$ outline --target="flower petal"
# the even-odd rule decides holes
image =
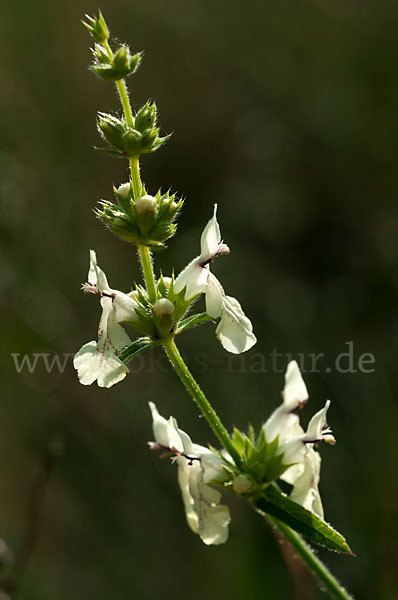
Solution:
[[[91,341],[82,346],[80,350],[75,354],[73,361],[74,368],[77,370],[80,383],[84,385],[90,385],[98,378],[98,355],[97,342]]]
[[[153,402],[149,402],[149,406],[152,414],[153,424],[152,423],[154,439],[156,443],[166,448],[169,448],[169,437],[168,432],[169,424],[167,420],[159,414],[156,406]]]
[[[173,417],[170,417],[169,420],[170,430],[169,428],[170,443],[178,444],[179,447],[178,450],[186,455],[191,455],[193,447],[192,442],[188,434],[178,428],[177,420]]]
[[[124,293],[117,290],[112,290],[113,300],[116,311],[116,319],[118,323],[123,322],[130,322],[134,323],[138,318],[135,310],[137,305],[134,299],[129,295]]]
[[[195,509],[195,503],[190,491],[190,483],[191,469],[193,465],[189,465],[187,460],[182,457],[177,458],[178,464],[178,481],[181,490],[187,522],[192,531],[196,534],[199,534],[199,522],[198,515]]]
[[[209,274],[209,268],[207,264],[205,267],[200,266],[199,257],[190,262],[178,276],[174,284],[174,289],[175,293],[180,293],[186,286],[185,299],[189,301],[190,299],[206,290],[208,276]]]
[[[308,392],[296,361],[292,361],[288,364],[285,376],[285,385],[283,395],[284,404],[287,412],[292,411],[308,400]]]
[[[272,413],[263,426],[266,439],[268,443],[272,442],[279,435],[279,444],[285,443],[286,441],[300,436],[304,437],[304,431],[299,423],[299,419],[298,415],[286,412],[284,404],[282,404]]]
[[[104,293],[108,297],[114,301],[114,305],[116,309],[116,318],[117,322],[134,322],[137,317],[135,310],[136,306],[136,303],[132,297],[118,290],[114,290],[110,287],[105,274],[100,268],[97,263],[96,254],[94,250],[90,250],[90,266],[88,276],[88,281],[90,285],[94,287],[100,292]],[[87,292],[91,289],[84,286]]]
[[[203,479],[204,483],[214,482],[221,483],[229,479],[229,475],[223,467],[226,464],[222,458],[215,452],[205,447],[195,444],[193,444],[192,452],[194,456],[199,456],[203,473]],[[227,457],[231,460],[229,456]]]
[[[116,311],[111,298],[101,298],[101,303],[103,310],[98,331],[98,343],[93,341],[86,344],[78,351],[74,358],[74,365],[77,371],[80,382],[85,385],[89,385],[97,380],[99,387],[110,387],[124,378],[129,371],[127,367],[120,359],[116,357],[115,352],[131,342],[125,331],[116,321]]]
[[[178,459],[179,471],[179,481],[182,492],[188,524],[194,532],[199,534],[203,542],[208,545],[216,545],[224,543],[228,537],[228,526],[230,522],[230,515],[228,507],[223,505],[219,505],[221,498],[220,493],[216,490],[205,484],[203,480],[203,472],[200,463],[196,462],[189,464],[185,458],[181,457]]]
[[[245,315],[238,301],[234,298],[229,296],[225,296],[223,309],[221,315],[221,319],[216,329],[216,333],[221,343],[226,350],[232,353],[237,354],[244,352],[250,349],[257,341],[255,336],[252,332],[252,325],[250,321]]]
[[[213,216],[208,223],[205,228],[202,234],[201,239],[201,248],[200,261],[206,261],[211,259],[215,257],[218,252],[221,239],[221,235],[219,225],[216,218],[217,204],[215,204]]]
[[[305,436],[305,442],[315,442],[319,441],[324,440],[330,443],[334,443],[335,441],[330,429],[326,427],[326,416],[328,409],[330,405],[330,399],[325,404],[324,408],[317,412],[312,418],[309,423]]]
[[[98,382],[98,386],[109,388],[123,379],[130,370],[113,354],[99,349],[97,342],[93,341],[84,345],[75,356],[73,362],[74,366],[78,373],[79,381],[84,385],[91,385],[96,379]]]
[[[289,497],[294,501],[323,518],[323,509],[318,487],[320,476],[320,472],[321,458],[318,452],[316,452],[312,447],[308,449],[304,459],[304,468],[301,475],[296,480],[292,491]]]
[[[171,417],[167,420],[160,415],[155,404],[149,401],[149,406],[152,414],[153,422],[153,432],[156,443],[165,448],[189,455],[193,454],[193,447],[191,439],[185,432],[178,428],[177,422],[175,418]]]
[[[88,275],[88,282],[94,286],[96,286],[100,291],[110,293],[111,289],[109,285],[105,274],[100,268],[97,263],[97,259],[96,254],[94,250],[90,250],[90,263]]]
[[[206,291],[206,311],[209,316],[215,318],[219,317],[221,315],[224,304],[224,291],[220,283],[214,275],[209,271],[207,282]]]
[[[283,401],[281,405],[273,412],[264,425],[264,429],[267,441],[270,442],[279,435],[279,445],[291,439],[304,436],[304,431],[299,423],[299,417],[292,412],[306,402],[308,395],[307,389],[303,380],[296,361],[291,361],[288,365],[285,376],[285,387],[282,393]]]
[[[100,321],[98,333],[99,343],[101,339],[113,348],[113,352],[120,350],[131,343],[131,340],[121,325],[119,325],[117,318],[117,308],[111,298],[105,297],[101,297],[101,303],[103,310],[102,316]]]

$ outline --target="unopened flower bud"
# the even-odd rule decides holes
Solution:
[[[161,298],[163,299],[160,299],[155,303],[153,307],[153,311],[156,316],[163,317],[169,317],[174,314],[175,310],[174,304],[169,300],[165,298]]]
[[[156,223],[158,210],[158,204],[155,198],[149,195],[145,195],[137,199],[134,206],[135,213],[136,217],[136,221],[139,229],[142,235],[148,235],[151,231]]]
[[[157,206],[156,200],[153,196],[145,195],[139,198],[138,198],[135,204],[135,211],[137,215],[145,213],[152,213],[156,212]]]
[[[129,198],[130,190],[130,183],[128,182],[121,185],[117,188],[117,193],[120,197],[121,199],[126,200]]]
[[[140,155],[142,136],[139,132],[132,128],[127,128],[123,136],[123,148],[127,155],[131,157]]]
[[[126,129],[125,123],[120,119],[109,114],[100,112],[97,119],[97,125],[101,135],[110,145],[123,151],[124,147],[124,136]]]
[[[128,71],[129,63],[129,48],[125,45],[121,45],[115,53],[113,59],[113,65],[114,69],[124,75]]]
[[[233,490],[238,494],[245,494],[250,491],[250,490],[252,486],[252,482],[250,478],[246,475],[244,474],[239,474],[234,478],[233,483]]]
[[[156,326],[159,333],[162,336],[166,335],[170,333],[174,324],[174,320],[175,308],[174,304],[169,300],[165,298],[157,300],[152,309]]]
[[[129,182],[119,186],[118,189],[114,188],[114,193],[118,204],[123,210],[123,211],[128,218],[131,219],[133,211],[133,192],[131,182]]]
[[[155,127],[157,118],[157,109],[155,103],[151,104],[148,102],[136,113],[134,123],[135,128],[142,133],[146,130]]]
[[[89,15],[85,15],[87,20],[82,22],[97,43],[102,43],[108,40],[109,36],[109,31],[101,11],[99,11],[98,17],[90,17]]]

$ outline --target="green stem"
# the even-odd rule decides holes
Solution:
[[[126,120],[127,125],[132,128],[133,124],[133,118],[126,85],[123,79],[122,79],[115,82],[116,88],[117,88],[122,105]],[[113,57],[113,52],[108,42],[109,41],[104,41],[103,46],[106,50],[111,60]]]
[[[128,127],[133,127],[133,117],[129,99],[126,85],[123,79],[116,81],[116,85],[122,105]]]
[[[149,249],[145,246],[139,245],[138,247],[146,286],[151,303],[156,303],[157,297],[156,286]],[[122,106],[127,126],[133,128],[134,121],[127,89],[124,79],[122,79],[115,82]],[[131,177],[134,199],[136,200],[142,195],[142,185],[140,173],[139,158],[138,156],[129,159]],[[113,51],[106,40],[103,45],[111,59],[113,56]]]
[[[150,253],[148,247],[142,245],[138,245],[138,248],[142,266],[143,273],[145,281],[150,302],[154,304],[157,300],[157,294],[155,280],[152,265]]]
[[[353,600],[353,598],[341,585],[328,569],[314,553],[312,549],[306,544],[300,535],[295,532],[289,527],[283,523],[277,520],[267,516],[267,520],[281,532],[309,568],[311,572],[315,575],[328,591],[331,597],[340,600]]]
[[[140,174],[139,157],[135,157],[129,159],[130,166],[131,178],[133,190],[134,199],[137,200],[141,196],[142,192],[142,184]]]
[[[228,452],[239,467],[240,459],[239,454],[234,446],[230,437],[226,429],[201,389],[199,385],[193,377],[178,350],[173,339],[171,339],[162,343],[169,359],[177,373],[180,379],[196,403],[214,432],[216,436],[222,445]]]

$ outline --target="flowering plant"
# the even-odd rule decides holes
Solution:
[[[303,539],[338,552],[352,554],[344,538],[324,520],[319,485],[321,459],[317,448],[321,441],[333,444],[335,440],[326,422],[329,401],[313,416],[305,430],[301,427],[297,413],[308,400],[308,393],[296,362],[290,362],[287,367],[282,403],[256,432],[252,426],[246,434],[236,429],[230,434],[192,375],[177,349],[175,337],[196,325],[217,319],[216,334],[224,349],[235,354],[248,351],[257,342],[251,323],[237,299],[227,295],[213,272],[213,261],[231,251],[222,239],[217,218],[217,205],[203,231],[200,242],[200,254],[189,263],[177,277],[160,275],[156,280],[151,253],[166,249],[166,241],[175,236],[177,218],[184,202],[174,194],[149,191],[140,178],[140,156],[159,150],[171,136],[159,137],[156,104],[148,102],[133,114],[124,80],[136,71],[142,60],[142,52],[132,54],[126,44],[110,45],[110,33],[101,12],[97,17],[87,17],[85,25],[94,39],[92,71],[100,78],[114,82],[122,104],[123,116],[98,113],[98,130],[106,145],[103,152],[129,161],[129,181],[114,189],[114,201],[101,201],[96,211],[97,216],[115,236],[137,247],[145,283],[126,293],[113,289],[98,264],[95,252],[90,250],[89,274],[82,291],[99,295],[102,311],[98,331],[98,340],[85,343],[75,356],[74,363],[80,382],[86,386],[94,383],[107,388],[121,382],[129,372],[127,364],[138,354],[153,346],[162,346],[181,381],[199,407],[221,446],[219,450],[193,443],[187,433],[180,429],[175,418],[164,419],[151,401],[154,441],[149,444],[176,462],[187,522],[194,533],[198,534],[206,545],[226,543],[231,518],[228,506],[221,503],[221,491],[228,490],[246,499],[250,505],[286,538],[334,598],[351,598],[324,566]],[[205,295],[205,312],[192,312],[201,294]],[[131,342],[133,332],[138,336]]]

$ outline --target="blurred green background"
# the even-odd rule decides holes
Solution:
[[[358,558],[318,553],[358,598],[397,598],[397,437],[398,253],[398,48],[396,3],[352,0],[256,1],[199,0],[134,2],[102,0],[101,7],[115,36],[146,53],[142,67],[130,81],[135,108],[151,97],[159,106],[162,131],[174,134],[165,148],[143,160],[142,175],[151,192],[171,187],[187,198],[177,236],[157,259],[157,271],[178,271],[197,253],[200,233],[217,201],[223,236],[233,251],[213,267],[228,293],[237,297],[252,320],[259,342],[246,356],[230,359],[217,342],[212,323],[181,337],[180,348],[228,427],[261,423],[279,402],[287,356],[278,359],[278,369],[272,368],[270,353],[324,354],[317,371],[304,374],[311,398],[303,413],[304,422],[330,398],[329,420],[338,442],[334,448],[323,446],[321,488],[326,518],[345,534]],[[89,248],[94,248],[112,286],[126,291],[141,277],[133,249],[107,233],[91,212],[99,198],[111,199],[112,187],[127,180],[126,163],[92,151],[97,142],[95,111],[118,109],[114,90],[88,72],[90,38],[80,23],[83,14],[96,12],[96,2],[2,1],[0,15],[0,113],[1,291],[0,536],[15,550],[24,526],[31,477],[49,440],[60,433],[67,447],[47,487],[39,543],[24,580],[21,598],[33,600],[156,598],[308,599],[325,596],[315,587],[299,596],[270,531],[242,500],[227,498],[233,516],[227,545],[208,548],[186,527],[175,467],[147,450],[146,442],[152,437],[148,401],[155,400],[162,414],[175,416],[198,444],[215,441],[160,352],[131,363],[132,375],[109,391],[79,385],[69,357],[65,370],[47,373],[41,358],[32,373],[25,367],[18,373],[11,354],[70,354],[95,337],[100,311],[97,298],[86,297],[78,290],[87,273]],[[356,372],[340,372],[334,362],[352,340]],[[375,356],[373,373],[360,372],[357,359],[365,352]]]

